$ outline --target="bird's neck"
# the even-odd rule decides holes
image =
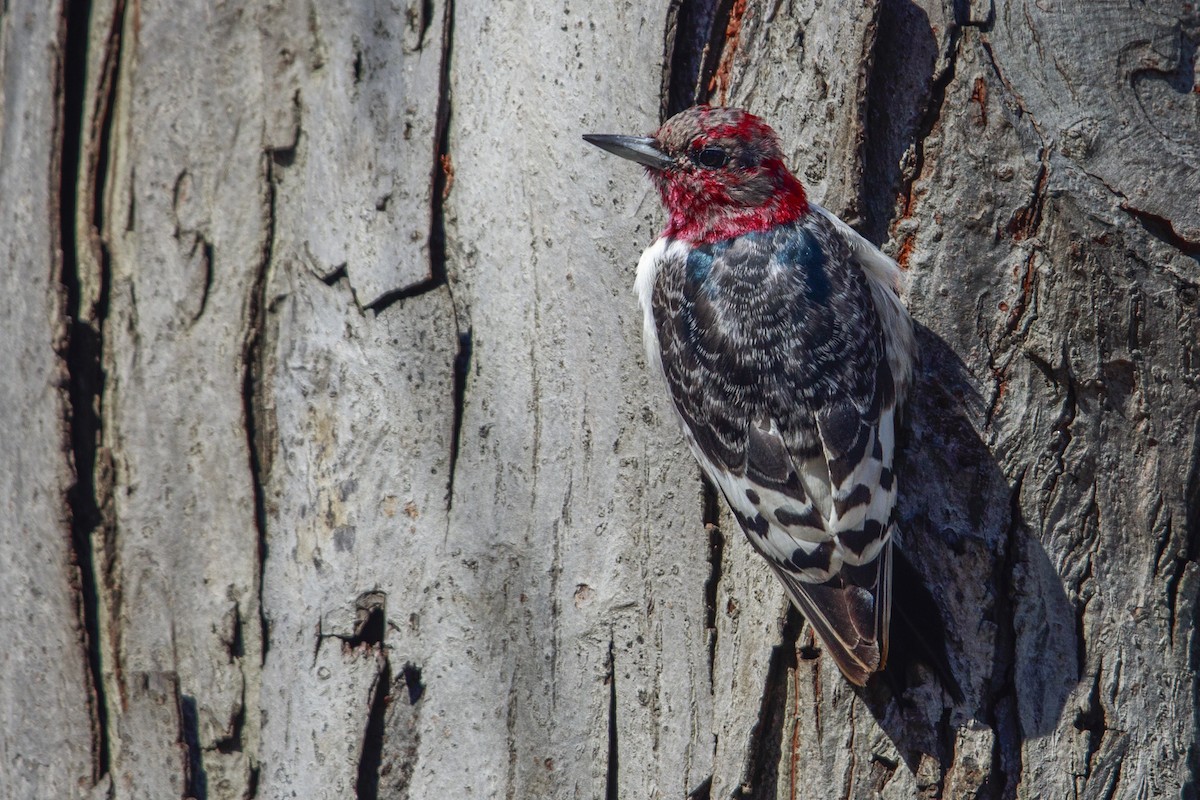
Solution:
[[[763,191],[760,201],[750,204],[737,203],[734,193],[719,185],[706,186],[698,192],[697,187],[666,183],[659,186],[669,217],[663,236],[696,244],[707,244],[792,223],[810,211],[803,185],[783,166],[769,175],[770,191]]]

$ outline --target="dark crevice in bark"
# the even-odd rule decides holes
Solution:
[[[193,324],[202,318],[206,310],[212,287],[214,276],[214,249],[211,243],[197,233],[194,243],[194,248],[200,248],[200,256],[204,273],[204,281],[201,290],[201,296],[199,305],[191,320]]]
[[[1196,420],[1193,431],[1190,464],[1184,490],[1184,501],[1185,515],[1182,534],[1182,548],[1178,549],[1169,567],[1165,585],[1168,607],[1168,633],[1170,642],[1174,647],[1179,601],[1179,588],[1188,566],[1193,562],[1200,561],[1200,419]],[[1168,531],[1173,527],[1168,524]]]
[[[1023,470],[1015,481],[1010,500],[1010,520],[1003,558],[996,561],[992,577],[995,603],[991,617],[996,626],[995,655],[991,677],[990,717],[989,724],[996,733],[990,774],[996,781],[989,780],[988,786],[993,788],[992,798],[1003,800],[1015,798],[1022,771],[1021,737],[1016,679],[1015,579],[1014,575],[1020,555],[1020,541],[1024,524],[1020,508],[1020,501],[1027,470]]]
[[[956,747],[956,729],[951,720],[953,709],[944,705],[937,723],[940,773],[938,777],[936,797],[941,798],[945,792],[947,778],[954,767],[957,754]]]
[[[382,645],[387,631],[386,594],[378,589],[361,593],[356,600],[355,623],[351,633],[337,632],[325,633],[322,620],[318,620],[314,653],[314,665],[325,639],[336,639],[341,642],[344,652],[356,650],[361,647],[369,649]]]
[[[359,797],[383,798],[401,800],[409,797],[410,786],[419,760],[420,744],[420,701],[425,690],[420,667],[410,662],[405,662],[397,674],[392,672],[392,659],[384,648],[384,662],[372,691],[370,709],[359,766],[358,781]]]
[[[410,705],[415,705],[422,697],[425,691],[425,687],[422,681],[422,671],[420,667],[410,662],[406,662],[402,669],[403,680],[407,691]]]
[[[212,749],[224,755],[243,752],[244,748],[243,736],[246,722],[245,693],[245,686],[243,681],[242,692],[235,712],[230,721],[229,734],[216,740]]]
[[[723,554],[725,545],[725,537],[720,527],[720,493],[702,473],[701,475],[702,509],[702,523],[709,538],[708,560],[709,564],[709,576],[705,584],[705,629],[707,636],[709,680],[713,680],[716,654],[717,606],[718,589],[722,575]]]
[[[852,794],[854,787],[857,768],[857,757],[855,750],[856,731],[855,726],[855,706],[851,705],[849,709],[849,718],[847,727],[849,732],[846,748],[849,752],[849,764],[843,775],[843,780],[841,800],[852,800]],[[796,753],[795,742],[793,740],[792,755],[794,760]]]
[[[900,188],[898,194],[899,211],[895,212],[895,204],[883,204],[879,199],[869,197],[863,200],[864,213],[879,215],[881,205],[889,211],[893,225],[916,215],[914,186],[925,170],[925,145],[936,126],[940,123],[949,86],[955,77],[961,38],[961,28],[955,25],[948,33],[944,67],[932,80],[925,105],[913,136],[911,166],[901,172]],[[900,243],[895,256],[901,267],[907,268],[909,255],[914,245],[913,233],[908,233]],[[883,144],[879,142],[872,144],[869,136],[864,152],[865,168],[877,169],[874,162],[879,160]],[[881,223],[880,219],[867,216],[867,235],[882,238],[882,232],[870,227]],[[881,37],[881,41],[890,42],[889,38]],[[868,112],[872,106],[869,101]]]
[[[357,769],[355,796],[360,800],[376,800],[381,796],[380,785],[387,771],[382,768],[387,755],[388,733],[388,710],[393,698],[393,673],[385,639],[388,627],[386,607],[387,595],[381,590],[364,591],[356,600],[356,622],[351,636],[337,635],[346,650],[364,649],[374,654],[378,664],[376,679],[370,693],[370,704]],[[416,704],[424,688],[420,681],[420,668],[407,662],[402,669],[402,677],[408,688],[410,704]]]
[[[1102,177],[1086,170],[1082,170],[1085,175],[1099,183],[1107,191],[1120,200],[1119,208],[1135,221],[1150,235],[1168,246],[1177,250],[1182,254],[1200,262],[1200,242],[1184,237],[1177,232],[1171,220],[1156,214],[1138,208],[1131,204],[1126,194],[1115,187]]]
[[[723,50],[724,33],[733,0],[679,0],[670,8],[667,29],[667,71],[664,82],[662,117],[667,118],[693,105],[708,101],[708,87]]]
[[[263,455],[269,455],[266,419],[263,412],[267,404],[262,383],[264,362],[263,342],[266,308],[267,277],[272,263],[277,220],[276,199],[275,152],[267,151],[264,165],[266,227],[260,257],[250,289],[247,306],[246,332],[242,353],[242,400],[250,480],[253,495],[258,571],[256,578],[261,650],[260,665],[265,662],[270,646],[269,621],[264,601],[264,578],[269,550],[265,487],[268,472]]]
[[[1087,734],[1087,751],[1085,761],[1085,781],[1092,775],[1095,759],[1101,748],[1104,736],[1108,729],[1106,715],[1100,697],[1100,687],[1102,668],[1098,665],[1091,690],[1089,694],[1086,708],[1078,712],[1073,722],[1075,729]]]
[[[433,172],[433,203],[429,246],[433,273],[440,278],[450,298],[457,338],[457,348],[453,365],[452,399],[453,407],[446,500],[447,510],[452,506],[458,458],[460,451],[462,424],[465,412],[467,385],[473,349],[473,330],[465,314],[460,314],[448,273],[447,256],[447,237],[445,221],[445,203],[452,189],[453,170],[450,152],[449,133],[453,110],[450,91],[451,62],[454,27],[454,1],[447,0],[444,27],[442,68],[440,78],[437,117],[437,152]]]
[[[360,597],[358,604],[358,616],[353,634],[349,637],[339,636],[349,649],[361,646],[374,647],[382,644],[386,633],[386,598],[380,592],[369,592]]]
[[[1009,377],[1009,370],[1021,344],[1038,316],[1036,306],[1038,282],[1036,266],[1039,255],[1045,249],[1040,241],[1031,241],[1025,248],[1019,295],[1008,314],[1001,339],[994,348],[988,345],[988,368],[992,376],[993,390],[984,421],[985,428],[991,428]],[[1050,167],[1050,149],[1043,144],[1038,151],[1039,165],[1028,202],[1012,214],[1004,230],[1014,242],[1033,240],[1040,233],[1043,222]],[[1053,383],[1061,383],[1056,376],[1056,370],[1029,352],[1023,352]],[[1064,366],[1066,370],[1070,396],[1073,400],[1073,385],[1064,354]],[[1041,139],[1041,130],[1030,115],[1030,122],[1035,134]],[[992,64],[998,79],[1008,86],[993,60]],[[1019,105],[1021,99],[1009,90]]]
[[[888,661],[883,674],[901,703],[909,687],[908,676],[915,664],[922,663],[929,667],[936,676],[947,693],[955,703],[963,703],[964,696],[951,666],[947,646],[947,629],[940,606],[926,585],[921,572],[909,557],[903,547],[893,547],[893,606]],[[886,709],[879,708],[878,715],[886,714]]]
[[[380,769],[383,759],[386,728],[386,713],[388,705],[391,701],[392,677],[390,662],[385,652],[382,656],[382,663],[371,691],[370,705],[358,767],[355,789],[355,795],[358,800],[379,800]]]
[[[287,168],[294,165],[301,132],[299,123],[296,123],[293,141],[289,145],[273,147],[268,151],[273,165],[282,168]],[[293,105],[299,108],[299,93],[293,99]],[[298,118],[301,112],[296,111]],[[344,270],[345,265],[340,268]]]
[[[342,280],[348,279],[348,274],[347,265],[343,263],[333,271],[319,278],[327,286],[332,287]]]
[[[1009,314],[1005,324],[1004,335],[1010,345],[1023,340],[1037,316],[1035,305],[1037,284],[1036,261],[1044,246],[1035,240],[1042,228],[1050,169],[1050,149],[1044,145],[1038,149],[1039,164],[1029,199],[1024,206],[1015,210],[1006,226],[1007,233],[1013,242],[1031,240],[1024,255],[1024,268],[1021,276],[1020,293]],[[999,388],[1007,378],[1007,370],[1011,358],[999,366],[993,358],[993,364],[997,382],[996,400],[1000,394]],[[1040,132],[1031,118],[1035,132],[1040,136]],[[1003,341],[998,349],[1004,349]]]
[[[877,753],[873,753],[869,763],[870,776],[869,783],[873,789],[875,796],[882,796],[888,784],[894,777],[900,763]]]
[[[1046,154],[1048,150],[1047,138],[1041,126],[1037,120],[1030,112],[1022,96],[1015,88],[1001,69],[989,40],[986,36],[981,36],[979,42],[997,79],[1004,88],[1018,118],[1027,118],[1041,145],[1041,153]]]
[[[1155,504],[1151,527],[1156,533],[1155,546],[1153,562],[1156,574],[1161,574],[1164,567],[1163,559],[1172,540],[1174,531],[1172,516],[1170,512],[1164,512],[1164,502],[1160,495]]]
[[[605,800],[619,800],[619,758],[617,712],[617,701],[615,651],[614,641],[610,637],[609,648],[609,672],[608,676],[609,688],[608,731],[608,759],[606,773]]]
[[[108,575],[108,558],[95,552],[93,538],[100,532],[107,540],[109,489],[102,454],[102,408],[106,379],[103,367],[104,327],[109,308],[111,273],[109,254],[102,237],[115,95],[115,78],[121,57],[124,4],[115,6],[92,109],[92,130],[84,131],[87,115],[87,83],[92,5],[89,0],[73,0],[65,6],[62,71],[60,75],[61,131],[58,196],[59,202],[58,228],[62,260],[60,280],[65,293],[65,310],[69,317],[64,356],[68,373],[67,426],[75,479],[66,496],[71,518],[70,554],[78,572],[76,603],[83,631],[89,680],[92,732],[93,783],[110,771],[111,761],[107,698],[103,674],[100,627],[100,574]],[[96,289],[95,297],[85,297],[85,279],[79,253],[88,243],[78,241],[77,224],[86,214],[100,274],[89,276]],[[93,181],[80,195],[79,182],[84,176]]]
[[[707,79],[704,89],[711,101],[721,105],[726,104],[732,83],[733,64],[739,50],[742,27],[749,9],[749,0],[732,0],[719,6],[712,28],[710,51],[712,66],[709,71],[712,76]]]
[[[248,768],[247,789],[244,797],[248,800],[253,800],[253,798],[257,798],[260,778],[260,767],[256,764]]]
[[[912,174],[903,186],[902,197],[907,199],[906,205],[911,205],[912,184],[923,173],[925,142],[941,119],[949,86],[955,77],[961,36],[961,30],[957,26],[949,32],[946,63],[941,72],[935,76],[931,85],[928,99],[914,138],[914,164]]]
[[[447,509],[452,506],[463,416],[465,411],[467,386],[473,348],[473,329],[456,302],[447,262],[447,240],[445,218],[445,203],[453,187],[453,168],[449,148],[449,133],[452,114],[452,103],[450,81],[453,39],[454,5],[452,0],[446,4],[443,22],[442,53],[431,175],[431,210],[428,243],[430,277],[423,281],[383,295],[365,308],[378,316],[392,306],[408,299],[445,288],[451,302],[457,339],[452,378],[452,423],[446,498]],[[422,42],[431,23],[432,6],[427,3],[422,7]],[[335,282],[346,274],[344,266],[328,277]]]
[[[204,768],[202,750],[199,738],[199,726],[197,705],[194,697],[184,694],[179,695],[180,735],[186,754],[185,786],[184,797],[196,800],[207,800],[207,776]]]
[[[1148,66],[1132,71],[1129,77],[1131,84],[1136,88],[1138,83],[1143,80],[1155,80],[1163,82],[1178,94],[1186,96],[1197,91],[1195,80],[1196,71],[1197,39],[1200,35],[1200,28],[1190,34],[1186,21],[1181,20],[1178,31],[1178,50],[1175,68],[1169,71],[1153,66]],[[1188,4],[1183,7],[1190,11],[1195,6]],[[1191,22],[1194,26],[1198,21],[1193,14]]]
[[[1110,734],[1103,742],[1089,738],[1086,769],[1082,791],[1077,794],[1084,800],[1110,800],[1118,794],[1124,761],[1129,750],[1130,738],[1129,733],[1105,727],[1104,731]],[[1189,797],[1188,788],[1185,784],[1180,793],[1181,800]],[[1143,783],[1141,792],[1136,791],[1132,794],[1139,797],[1145,796]]]
[[[877,11],[876,33],[871,55],[872,67],[867,75],[862,152],[863,177],[858,204],[861,216],[860,232],[877,245],[884,240],[897,208],[897,198],[907,167],[910,179],[915,176],[913,163],[905,164],[905,153],[917,145],[919,139],[929,134],[924,125],[933,126],[918,110],[924,108],[928,114],[935,78],[932,74],[938,56],[937,45],[928,17],[923,9],[908,0],[882,0]]]
[[[1017,242],[1034,237],[1041,228],[1049,174],[1049,148],[1044,146],[1039,148],[1038,157],[1039,165],[1029,199],[1026,204],[1013,213],[1006,227],[1007,233],[1012,240]]]
[[[245,680],[243,680],[238,704],[230,720],[228,734],[215,741],[213,749],[223,754],[227,754],[243,751],[243,734],[246,722],[245,693]],[[225,642],[229,664],[242,668],[240,660],[245,656],[244,627],[240,605],[234,604],[233,628],[229,640]]]
[[[687,800],[711,800],[711,792],[713,776],[709,775],[696,787],[689,792],[686,796]]]
[[[227,652],[230,663],[234,663],[236,659],[243,657],[245,652],[243,624],[241,610],[239,604],[235,603],[234,608],[234,626],[229,640],[226,644]]]
[[[1115,762],[1112,772],[1112,779],[1105,794],[1101,798],[1101,800],[1111,800],[1116,796],[1122,772],[1123,764],[1123,757],[1124,753]]]
[[[452,110],[450,91],[450,67],[453,27],[454,3],[450,0],[446,5],[443,27],[442,57],[433,145],[434,149],[430,177],[431,192],[430,229],[428,237],[429,267],[430,276],[425,280],[384,294],[364,308],[373,312],[377,316],[395,304],[449,286],[446,259],[446,239],[444,215],[444,204],[452,187],[452,171],[449,153],[449,126]]]
[[[741,796],[750,800],[773,800],[777,797],[787,699],[787,684],[789,673],[798,668],[798,658],[815,659],[820,655],[816,647],[799,648],[798,641],[803,624],[803,617],[789,602],[779,645],[773,648],[769,661],[758,718],[751,732],[746,756],[748,792],[743,791]],[[820,719],[818,715],[815,723],[820,732]],[[814,712],[819,714],[819,707],[814,707]]]
[[[1187,256],[1200,261],[1200,242],[1190,240],[1178,234],[1170,220],[1158,215],[1137,208],[1124,201],[1120,206],[1122,210],[1136,221],[1152,236]]]
[[[373,302],[362,307],[365,310],[371,311],[377,316],[393,306],[406,300],[438,290],[446,285],[444,273],[439,271],[436,260],[431,267],[432,277],[425,280],[394,291],[386,292]]]
[[[434,7],[432,0],[421,0],[420,9],[420,14],[419,35],[418,40],[420,43],[418,49],[424,49],[426,36],[432,24]]]
[[[461,432],[466,402],[466,390],[471,361],[473,345],[473,330],[469,328],[458,335],[458,345],[453,366],[453,410],[451,430],[451,445],[446,500],[447,510],[453,506],[454,485],[461,440]]]

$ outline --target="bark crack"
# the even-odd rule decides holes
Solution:
[[[1123,198],[1119,207],[1153,237],[1183,254],[1200,262],[1200,241],[1192,240],[1184,237],[1177,232],[1172,221],[1166,218],[1133,206],[1123,194],[1113,189],[1105,183],[1106,188]]]
[[[1040,142],[1043,151],[1047,150],[1047,139],[1041,126],[1029,110],[1022,96],[1013,86],[1000,67],[990,43],[986,35],[981,35],[979,41],[993,71],[1008,95],[1012,100],[1020,117],[1027,117],[1034,131]],[[1035,27],[1030,21],[1029,26],[1031,32],[1037,32]],[[1035,34],[1034,40],[1040,51],[1040,43]]]
[[[458,334],[457,348],[453,364],[453,386],[452,391],[453,405],[451,427],[449,463],[446,496],[447,511],[451,509],[453,505],[455,479],[461,444],[461,434],[466,405],[466,396],[473,346],[473,329],[469,327],[464,331],[460,330]]]
[[[261,649],[260,665],[265,662],[270,646],[269,620],[264,601],[264,580],[269,547],[265,486],[270,472],[269,457],[269,432],[265,411],[268,404],[264,395],[263,377],[264,365],[263,338],[267,305],[267,278],[272,265],[277,222],[276,197],[275,152],[268,150],[263,156],[264,207],[266,227],[259,259],[251,284],[247,300],[246,332],[242,348],[242,400],[250,481],[253,496],[258,570],[256,578]]]
[[[1038,315],[1029,311],[1036,306],[1037,275],[1036,262],[1043,245],[1036,240],[1042,229],[1049,176],[1051,148],[1039,122],[1029,111],[1022,96],[1017,92],[1000,67],[987,37],[981,34],[980,45],[994,74],[1015,107],[1018,118],[1027,118],[1034,135],[1038,141],[1038,166],[1029,200],[1014,212],[1004,230],[1014,242],[1030,240],[1025,256],[1019,294],[1006,322],[1004,332],[995,350],[989,349],[989,368],[992,374],[994,387],[986,418],[985,425],[990,427],[1003,395],[1016,348],[1024,339]],[[999,352],[1008,350],[1008,357],[999,357]]]
[[[68,316],[67,337],[59,352],[67,369],[66,426],[75,481],[64,498],[71,516],[70,553],[77,575],[74,601],[81,626],[88,673],[89,714],[92,727],[92,781],[95,786],[111,769],[107,690],[104,683],[101,635],[101,584],[113,595],[110,546],[114,531],[111,504],[111,472],[104,446],[103,407],[106,376],[103,366],[105,325],[109,310],[111,262],[103,231],[106,211],[104,199],[109,177],[109,157],[116,93],[116,75],[122,60],[124,2],[115,3],[102,58],[94,97],[86,96],[93,7],[90,0],[72,0],[66,4],[62,26],[62,62],[58,80],[60,149],[57,228],[62,259],[59,280],[65,292],[64,310]],[[86,219],[87,242],[80,242],[77,233]],[[90,261],[81,257],[85,246],[90,252]]]
[[[378,316],[396,303],[446,287],[450,289],[447,273],[444,206],[452,187],[453,171],[448,142],[449,124],[452,108],[450,92],[450,69],[453,27],[454,1],[447,0],[443,20],[442,60],[440,68],[437,105],[430,178],[430,225],[428,244],[430,277],[426,280],[385,293],[364,308]],[[457,308],[454,313],[458,324]]]
[[[383,759],[383,748],[385,737],[385,725],[387,708],[392,699],[392,670],[386,650],[380,647],[379,656],[381,663],[370,693],[370,703],[359,761],[355,786],[355,795],[358,800],[378,800],[379,794],[380,770]]]
[[[1200,262],[1200,241],[1189,239],[1183,236],[1176,231],[1173,221],[1164,217],[1136,207],[1130,201],[1127,195],[1097,174],[1081,169],[1082,173],[1096,182],[1119,201],[1118,207],[1145,230],[1148,234],[1181,253]]]
[[[1195,423],[1192,440],[1191,455],[1184,492],[1185,517],[1182,534],[1182,547],[1178,547],[1169,565],[1165,586],[1168,608],[1168,632],[1171,645],[1175,645],[1175,633],[1179,604],[1179,594],[1184,575],[1189,565],[1200,560],[1200,418]],[[1168,539],[1174,527],[1170,518],[1166,527]]]
[[[605,794],[605,800],[619,800],[619,752],[618,741],[616,671],[614,638],[610,637],[608,658],[609,662],[608,682],[609,686],[608,727],[608,743]]]
[[[1010,498],[1010,519],[1002,560],[997,561],[992,578],[995,594],[993,618],[997,631],[994,666],[991,678],[992,687],[989,724],[995,732],[990,774],[999,777],[999,781],[987,784],[995,789],[991,795],[998,800],[1016,797],[1018,784],[1023,770],[1019,710],[1017,705],[1016,650],[1017,633],[1015,623],[1014,599],[1016,591],[1014,574],[1020,551],[1019,537],[1024,524],[1020,508],[1020,500],[1028,466],[1017,477]]]
[[[945,54],[945,64],[932,80],[926,105],[913,139],[911,167],[903,177],[899,194],[900,200],[900,211],[892,225],[893,239],[900,231],[900,223],[914,217],[917,200],[915,186],[922,176],[925,168],[926,154],[926,142],[940,123],[948,89],[955,77],[960,48],[961,30],[956,24],[947,32],[948,38]],[[896,259],[902,268],[907,269],[909,259],[916,243],[916,231],[912,230],[905,233],[897,246]],[[871,208],[871,203],[864,203],[864,208]],[[868,144],[867,155],[872,152]]]
[[[1106,713],[1100,698],[1101,692],[1100,684],[1103,670],[1103,659],[1101,658],[1096,670],[1087,702],[1087,707],[1077,713],[1073,724],[1077,731],[1087,734],[1087,749],[1085,761],[1085,781],[1092,775],[1097,754],[1100,752],[1104,736],[1108,729]]]
[[[771,650],[758,717],[751,731],[745,757],[746,773],[741,789],[741,796],[750,800],[773,800],[777,797],[784,726],[787,708],[787,686],[789,673],[799,670],[799,660],[816,661],[819,651],[814,647],[799,648],[798,641],[803,625],[803,618],[789,602],[781,633],[781,642]],[[813,663],[811,667],[814,683],[819,681],[819,664]],[[813,705],[817,716],[818,739],[822,735],[820,730],[819,705]],[[814,695],[820,697],[819,683],[814,686]]]
[[[431,207],[428,243],[430,277],[426,280],[385,294],[363,308],[377,316],[397,304],[418,296],[444,289],[450,299],[457,344],[452,369],[452,417],[446,499],[447,510],[453,506],[454,487],[466,401],[467,387],[473,349],[473,328],[464,309],[460,309],[448,267],[445,206],[453,187],[454,175],[453,163],[449,150],[449,134],[452,111],[451,85],[450,81],[454,18],[454,1],[447,0],[444,11],[442,30],[442,60],[440,68],[433,155],[430,178],[431,186]],[[426,34],[432,22],[432,4],[424,1],[420,13],[420,39],[423,45]],[[331,284],[348,275],[344,264],[329,276],[327,282]]]
[[[724,48],[725,32],[733,0],[678,0],[669,8],[666,29],[665,62],[667,66],[664,76],[662,97],[665,101],[660,115],[665,119],[693,105],[706,101],[709,95],[710,83]]]
[[[175,684],[179,713],[179,735],[185,751],[185,767],[184,772],[185,786],[184,797],[196,800],[207,800],[208,796],[207,774],[204,768],[202,747],[200,742],[198,710],[195,697],[178,692],[178,683],[176,679]]]
[[[710,97],[716,92],[718,104],[724,105],[727,101],[729,90],[732,83],[732,75],[733,63],[740,44],[741,32],[748,9],[748,0],[733,0],[728,5],[728,10],[717,23],[724,22],[720,48],[717,50],[719,60],[707,84],[707,91]],[[719,30],[714,26],[714,31]]]
[[[705,627],[708,650],[708,659],[709,681],[711,686],[714,678],[717,630],[717,609],[718,591],[723,572],[723,556],[726,540],[720,525],[720,498],[718,490],[702,475],[702,524],[709,537],[708,559],[709,563],[709,576],[705,584]]]

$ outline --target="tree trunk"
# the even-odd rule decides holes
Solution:
[[[1191,3],[1027,2],[668,0],[610,8],[431,1],[223,4],[8,0],[0,9],[0,304],[2,387],[0,578],[4,592],[0,798],[757,797],[1135,798],[1200,796],[1200,316],[1200,84],[1196,62],[1200,18]],[[917,575],[895,604],[944,627],[945,676],[897,632],[895,664],[863,691],[846,684],[699,474],[642,355],[632,267],[663,219],[648,181],[579,141],[583,132],[642,132],[697,99],[743,106],[771,121],[808,192],[885,247],[905,268],[923,356],[899,463],[902,546]]]

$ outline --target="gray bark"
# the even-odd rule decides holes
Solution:
[[[1196,797],[1200,778],[1197,605],[1200,588],[1200,87],[1195,58],[1200,22],[1190,4],[959,2],[659,2],[618,8],[435,2],[214,4],[10,1],[0,9],[0,323],[3,327],[0,559],[5,647],[0,680],[0,798],[485,797]],[[924,355],[899,467],[902,544],[946,624],[945,656],[966,698],[956,703],[928,663],[904,660],[862,692],[847,685],[696,471],[661,390],[647,375],[631,286],[635,259],[662,224],[657,197],[638,171],[585,147],[579,133],[653,130],[663,113],[701,97],[747,107],[772,122],[810,195],[855,224],[903,264]]]
[[[63,258],[59,248],[61,187],[57,182],[64,121],[56,94],[62,88],[57,55],[62,47],[58,4],[48,4],[43,12],[7,13],[0,19],[0,214],[0,342],[0,403],[4,419],[0,443],[0,520],[0,586],[5,599],[0,614],[0,635],[7,644],[0,652],[0,714],[0,783],[5,797],[45,797],[91,785],[98,777],[94,761],[97,711],[89,676],[81,602],[81,583],[66,496],[72,483],[69,434],[65,421],[68,405],[66,369],[61,355],[67,344],[66,295],[58,281]]]

